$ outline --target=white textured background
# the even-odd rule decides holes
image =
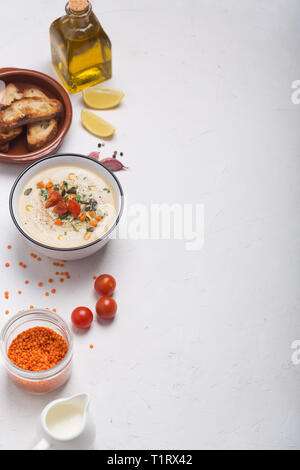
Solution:
[[[119,175],[129,203],[203,203],[205,207],[205,247],[198,253],[187,253],[181,241],[114,241],[98,257],[67,265],[73,279],[58,288],[58,294],[47,299],[37,284],[56,270],[47,259],[40,263],[33,262],[10,221],[8,210],[8,193],[22,167],[0,164],[0,215],[1,219],[0,266],[1,283],[0,326],[7,320],[4,311],[8,308],[12,313],[30,305],[55,308],[67,319],[73,308],[81,304],[93,306],[92,275],[104,272],[114,273],[118,281],[119,316],[107,329],[95,323],[90,333],[77,337],[73,377],[64,389],[42,397],[26,395],[9,382],[4,370],[0,368],[0,449],[29,448],[33,442],[40,411],[50,400],[82,391],[89,391],[98,428],[97,449],[204,448],[300,448],[300,368],[291,364],[291,342],[300,337],[299,254],[300,107],[291,104],[291,81],[300,78],[300,6],[297,0],[95,0],[94,9],[113,42],[114,85],[126,91],[126,98],[120,108],[101,114],[118,126],[117,135],[105,148],[103,156],[110,156],[114,150],[122,151],[131,171]],[[48,30],[50,23],[64,12],[64,0],[18,0],[2,5],[0,65],[32,68],[51,74]],[[98,140],[81,129],[79,115],[82,103],[79,95],[72,98],[75,122],[61,150],[86,154],[97,149]],[[17,266],[20,259],[29,265],[26,271]],[[4,301],[3,290],[10,290],[10,302]],[[26,289],[23,281],[27,278],[32,282]],[[6,248],[8,242],[14,246],[10,253]],[[5,261],[11,262],[11,269],[4,268]]]

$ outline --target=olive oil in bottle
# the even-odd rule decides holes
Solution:
[[[79,92],[86,87],[91,86],[111,78],[112,74],[112,58],[111,43],[109,38],[104,31],[100,23],[92,10],[91,4],[86,0],[69,0],[66,6],[66,15],[54,21],[50,28],[50,36],[52,57],[52,61],[55,69],[69,93],[75,93]]]

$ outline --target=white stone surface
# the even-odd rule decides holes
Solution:
[[[5,309],[15,312],[30,305],[55,308],[68,319],[73,308],[81,304],[93,307],[96,300],[92,288],[92,275],[104,272],[114,273],[118,281],[119,316],[111,326],[102,327],[96,323],[88,333],[76,337],[73,377],[64,389],[45,396],[30,396],[17,389],[0,368],[0,449],[30,448],[35,438],[35,429],[42,407],[53,399],[82,391],[89,391],[98,428],[96,449],[235,448],[300,448],[300,368],[291,364],[291,343],[300,337],[299,294],[300,257],[299,252],[300,108],[291,103],[291,82],[300,78],[300,4],[295,0],[94,0],[94,9],[113,42],[114,77],[112,83],[127,93],[121,108],[100,113],[119,128],[113,140],[107,143],[102,156],[111,156],[114,150],[122,151],[131,171],[119,175],[129,203],[202,203],[205,207],[205,244],[200,252],[187,252],[182,241],[114,241],[97,257],[67,265],[73,279],[59,287],[56,295],[47,299],[36,283],[40,280],[46,281],[56,269],[46,260],[39,264],[33,261],[10,221],[8,209],[8,196],[12,183],[23,167],[0,164],[0,206],[1,228],[0,273],[1,278],[0,327],[6,322]],[[48,30],[50,23],[64,12],[63,0],[17,1],[4,3],[2,10],[0,66],[13,66],[36,69],[51,74]],[[97,149],[97,140],[80,126],[81,96],[73,96],[74,122],[61,150],[86,154]],[[26,271],[17,266],[20,259],[29,265]],[[4,301],[4,289],[11,292],[10,302]],[[8,242],[14,246],[10,253],[6,248]],[[27,288],[23,283],[27,277],[31,282]],[[12,268],[3,267],[8,260]]]

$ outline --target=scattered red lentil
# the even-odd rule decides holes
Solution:
[[[8,352],[8,359],[17,366],[25,370],[38,371],[47,370],[53,368],[63,360],[68,351],[68,345],[61,335],[48,328],[40,327],[35,327],[24,331],[15,338],[10,345]]]
[[[53,279],[49,278],[51,279],[48,279],[49,284],[50,283],[53,283]]]
[[[9,298],[9,292],[7,291],[5,291],[4,295],[6,300],[7,299]]]
[[[20,266],[23,266],[23,262],[21,260],[19,263]]]
[[[9,310],[6,310],[5,313],[7,316],[9,314]]]
[[[33,253],[31,253],[30,256],[34,258],[37,258],[37,255]]]
[[[53,311],[55,314],[57,310],[56,309],[55,307],[52,311]]]
[[[41,261],[41,258],[39,257],[38,256],[37,261]]]
[[[54,264],[52,265],[58,267],[59,265],[59,263],[55,262],[51,263]]]
[[[6,268],[10,267],[10,264],[9,263],[5,263],[5,267],[8,267]]]
[[[21,295],[22,293],[22,291],[18,291],[18,294]]]
[[[51,292],[53,294],[57,293],[56,292],[56,289],[52,289]]]
[[[8,245],[7,248],[10,249],[13,247],[10,245]]]
[[[59,275],[60,273],[59,272],[55,272],[55,275]]]
[[[60,282],[63,283],[64,281],[63,277],[62,279],[61,277]]]
[[[98,278],[95,276],[93,276],[93,279],[96,280]]]
[[[34,309],[34,306],[32,305],[31,304],[30,309]]]
[[[27,280],[26,279],[25,284],[29,284],[29,281]]]
[[[49,296],[50,295],[48,291],[47,293],[46,291],[45,296]]]
[[[43,285],[43,282],[39,282],[38,285],[40,287],[44,286]]]
[[[93,349],[94,347],[95,346],[91,344],[90,347],[90,349]]]
[[[27,265],[23,264],[23,268],[26,269],[27,267]]]

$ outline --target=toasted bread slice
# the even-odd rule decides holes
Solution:
[[[34,151],[39,149],[43,147],[52,140],[56,136],[58,129],[58,124],[56,119],[49,119],[51,120],[46,120],[33,124],[29,124],[27,131],[27,139],[28,147],[30,151]]]
[[[49,99],[46,94],[39,89],[35,88],[29,88],[31,89],[26,89],[24,92],[24,98],[30,98],[34,97],[43,98],[46,100],[48,100]]]
[[[36,97],[30,98],[23,98],[17,101],[13,102],[10,106],[4,107],[0,110],[0,127],[4,130],[10,130],[18,127],[21,125],[29,124],[47,119],[51,119],[57,116],[61,113],[63,108],[61,102],[55,99],[47,99]]]
[[[4,131],[6,130],[0,131],[0,146],[5,144],[13,140],[21,134],[23,129],[22,127],[20,127],[6,131]]]
[[[27,141],[29,150],[33,151],[37,150],[41,148],[51,141],[56,136],[58,129],[58,125],[57,120],[51,119],[28,125],[27,132]],[[24,97],[28,98],[32,97],[36,97],[48,99],[48,98],[41,90],[34,88],[25,90]]]
[[[2,105],[8,106],[15,101],[22,98],[23,97],[23,93],[19,91],[15,85],[11,83],[7,85],[1,104]],[[0,145],[5,144],[13,140],[19,135],[22,133],[22,127],[21,127],[5,132],[1,132],[1,129],[0,132]]]
[[[4,106],[8,106],[14,102],[14,101],[19,100],[22,98],[23,98],[23,93],[19,91],[17,87],[13,84],[11,83],[9,84],[8,84],[5,90],[4,97],[3,95],[2,103]]]
[[[7,144],[3,146],[0,146],[0,152],[7,153],[9,150],[9,144]]]

